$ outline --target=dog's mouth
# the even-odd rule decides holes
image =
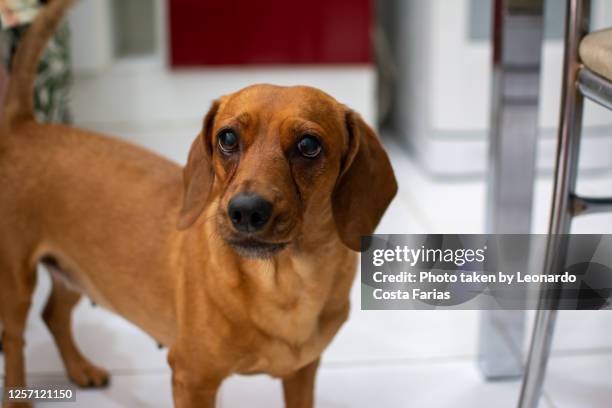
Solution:
[[[270,243],[252,238],[247,238],[239,239],[233,238],[227,240],[228,244],[241,256],[249,258],[254,258],[267,259],[272,257],[284,249],[288,244],[287,242],[277,243]]]

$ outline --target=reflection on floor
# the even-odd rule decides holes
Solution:
[[[373,312],[360,310],[359,293],[355,284],[351,317],[325,354],[317,384],[317,407],[515,407],[520,385],[517,381],[488,383],[482,380],[475,363],[478,323],[478,311]],[[170,374],[166,362],[166,350],[159,351],[154,341],[122,319],[84,301],[76,309],[74,325],[77,339],[85,354],[95,362],[109,369],[113,375],[111,388],[103,390],[78,390],[78,407],[167,407],[171,405]],[[555,351],[546,381],[544,407],[608,407],[612,396],[612,314],[605,312],[563,312],[560,316],[555,342]],[[483,231],[485,188],[483,180],[463,181],[443,181],[433,179],[413,165],[396,145],[388,144],[400,186],[400,193],[383,220],[378,232],[393,233],[477,233]],[[95,112],[88,98],[92,95],[101,95],[103,106],[105,94],[113,92],[86,78],[76,82],[74,103],[77,121],[87,126],[122,135],[183,163],[192,137],[198,132],[199,118],[191,114],[182,121],[145,121],[136,111],[137,122],[105,121],[105,111]],[[27,365],[31,384],[65,384],[63,369],[54,345],[39,317],[49,284],[46,274],[41,272],[27,332]],[[258,81],[283,82],[300,81],[333,88],[331,92],[344,102],[361,109],[368,120],[372,118],[371,102],[372,76],[368,70],[358,70],[349,74],[319,72],[313,75],[277,72],[256,75]],[[232,378],[224,384],[219,397],[221,407],[282,407],[280,382],[262,376]],[[534,231],[545,232],[550,190],[550,176],[542,176],[537,180],[534,213]],[[223,82],[223,74],[215,74],[213,89],[200,98],[204,107],[215,96],[243,85],[245,75],[244,71]],[[592,216],[577,220],[574,227],[575,232],[604,232],[612,230],[612,217]],[[580,182],[583,192],[601,194],[610,190],[612,174],[601,174]],[[187,90],[190,84],[201,86],[202,77],[188,75],[180,87]],[[365,84],[352,88],[351,83]]]

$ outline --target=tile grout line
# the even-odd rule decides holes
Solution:
[[[554,402],[553,400],[546,390],[544,390],[543,393],[543,397],[549,407],[550,408],[557,408],[557,406]]]
[[[321,368],[332,369],[341,369],[353,367],[367,368],[389,366],[402,366],[419,365],[431,363],[438,364],[447,364],[461,362],[466,362],[475,359],[474,355],[464,354],[466,355],[442,356],[418,357],[405,357],[393,359],[379,359],[355,361],[332,361],[328,362],[324,361],[321,364]]]
[[[414,219],[415,223],[421,227],[425,231],[431,231],[435,230],[435,224],[429,217],[424,209],[418,204],[419,200],[405,189],[400,188],[397,197],[407,208],[413,210],[415,215]],[[425,178],[425,175],[421,174],[422,170],[413,162],[409,159],[405,157],[401,159],[410,167],[416,167],[416,171],[419,172],[419,176]],[[395,148],[402,149],[396,142],[385,142],[385,148]],[[429,179],[427,182],[430,183]]]
[[[556,350],[551,353],[551,358],[561,358],[584,357],[606,355],[612,354],[612,348],[608,347],[592,347],[594,348],[574,349]]]
[[[465,355],[443,356],[433,356],[420,358],[416,357],[407,357],[395,359],[383,359],[355,361],[340,361],[322,362],[321,368],[336,370],[352,367],[363,368],[367,368],[389,366],[403,366],[418,365],[430,363],[442,364],[468,361],[474,359],[474,355]],[[137,368],[133,369],[109,369],[109,374],[120,376],[149,375],[162,375],[170,373],[169,368],[148,368],[140,369]],[[29,371],[27,375],[35,377],[56,376],[66,376],[65,371],[62,369],[57,371]]]
[[[126,369],[108,370],[109,374],[113,376],[125,376],[148,375],[162,375],[171,373],[169,367],[168,368],[132,369]],[[63,368],[56,371],[52,370],[48,371],[28,371],[27,374],[28,377],[52,377],[63,376],[67,378],[67,375]],[[4,377],[4,372],[0,372],[0,377]]]

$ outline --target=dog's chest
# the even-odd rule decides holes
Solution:
[[[252,341],[248,345],[239,371],[245,373],[264,372],[274,376],[282,377],[311,361],[321,354],[326,344],[320,336],[320,315],[309,310],[306,303],[311,303],[302,299],[288,309],[279,309],[274,305],[267,305],[259,310],[253,312],[251,318],[252,324],[251,337]],[[264,313],[266,308],[276,309],[274,313]]]
[[[253,271],[257,273],[255,280],[250,283],[256,287],[257,295],[250,298],[248,316],[251,323],[251,339],[248,356],[241,363],[240,372],[264,372],[277,376],[283,376],[317,358],[330,341],[332,336],[344,320],[342,319],[331,321],[323,318],[327,311],[326,306],[334,289],[335,278],[339,270],[333,270],[335,265],[291,260],[291,262],[279,263],[276,268]]]
[[[272,334],[269,324],[263,329],[268,332],[264,334],[260,326],[256,329],[259,333],[255,336],[256,340],[248,347],[248,352],[243,354],[244,357],[240,363],[239,371],[243,373],[253,373],[264,372],[271,375],[281,377],[293,371],[311,361],[322,352],[324,347],[317,333],[319,325],[310,321],[305,321],[303,326],[297,329],[295,333],[291,333],[285,337],[287,332],[280,333],[284,335]],[[305,330],[305,326],[310,328]]]
[[[327,288],[330,284],[329,279],[319,278],[317,273],[312,266],[295,263],[282,263],[275,267],[263,268],[250,272],[253,291],[249,301],[248,313],[251,320],[258,329],[274,337],[296,344],[302,343],[307,340],[316,329],[319,314],[325,302],[328,289]]]

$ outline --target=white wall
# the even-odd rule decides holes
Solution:
[[[107,0],[82,0],[76,3],[69,16],[69,21],[71,32],[71,48],[73,68],[77,72],[96,72],[108,67],[112,64],[114,51],[113,48],[113,30],[111,17],[110,2]]]
[[[413,27],[406,30],[399,64],[405,77],[399,92],[406,92],[403,100],[405,116],[401,118],[400,135],[418,156],[425,167],[435,174],[453,174],[482,173],[486,167],[488,127],[489,123],[491,72],[491,42],[484,40],[473,41],[469,37],[469,0],[405,0],[402,20]],[[540,168],[551,168],[555,146],[554,137],[558,121],[563,47],[562,40],[546,40],[543,49],[539,117],[541,144],[539,151]],[[588,142],[583,144],[583,153],[588,159],[583,161],[587,167],[599,168],[612,166],[612,137],[607,137],[606,128],[612,136],[612,113],[587,101],[584,120],[586,126],[584,134]],[[594,0],[593,5],[593,27],[612,26],[612,1]]]

